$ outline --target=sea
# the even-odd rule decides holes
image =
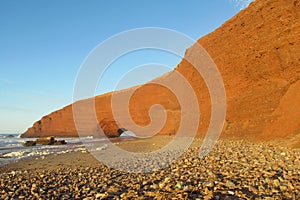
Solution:
[[[19,161],[21,159],[32,157],[39,157],[51,154],[60,154],[69,152],[74,151],[86,151],[86,147],[100,141],[104,141],[104,139],[94,138],[92,136],[88,137],[80,138],[54,138],[60,140],[64,140],[68,143],[65,145],[38,145],[30,147],[27,147],[23,145],[26,141],[32,140],[36,140],[36,138],[21,138],[19,134],[0,134],[0,166],[13,162]]]
[[[36,146],[29,147],[22,145],[27,141],[32,141],[38,138],[21,138],[19,134],[0,134],[0,166],[14,162],[18,161],[21,159],[33,157],[39,157],[51,154],[59,154],[66,153],[74,151],[79,151],[86,152],[88,148],[89,152],[90,151],[102,149],[102,147],[94,144],[103,144],[103,149],[105,149],[107,140],[102,138],[95,138],[91,136],[77,138],[54,138],[60,140],[64,140],[68,143],[65,145],[41,145],[37,144]],[[134,139],[138,137],[130,131],[127,131],[122,133],[116,141],[120,141],[130,139]],[[93,149],[94,145],[98,148]]]

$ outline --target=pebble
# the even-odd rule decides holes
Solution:
[[[227,180],[225,184],[227,186],[225,187],[231,188],[235,188],[236,186],[232,181],[228,180]]]
[[[232,195],[236,194],[232,191],[228,191],[228,194]]]
[[[214,183],[212,182],[205,182],[204,185],[204,187],[210,187],[208,188],[214,187]]]
[[[176,183],[176,186],[177,188],[182,189],[182,185],[178,183],[177,185]]]
[[[48,169],[35,169],[24,171],[1,172],[0,177],[0,196],[4,199],[275,199],[279,197],[282,199],[300,199],[300,167],[299,163],[300,154],[299,150],[293,150],[265,144],[253,144],[242,141],[223,141],[221,140],[207,156],[201,159],[198,158],[199,147],[195,147],[191,148],[176,161],[166,168],[148,173],[128,173],[109,168],[99,163],[88,167],[83,167],[78,164],[71,167],[62,165],[60,168]],[[162,155],[160,159],[164,163],[170,162],[167,160],[172,151]],[[119,161],[118,165],[129,166],[125,161]],[[149,158],[149,166],[154,165]]]

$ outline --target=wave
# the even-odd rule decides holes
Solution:
[[[19,134],[0,134],[0,139],[9,138],[15,138],[21,135]]]
[[[25,147],[22,143],[29,140],[35,140],[35,138],[5,138],[7,137],[0,139],[0,166],[12,162],[17,161],[24,158],[33,157],[39,157],[44,156],[50,154],[60,154],[69,152],[73,151],[77,151],[86,152],[87,148],[92,149],[88,146],[93,146],[94,144],[105,139],[93,139],[92,137],[78,138],[58,138],[63,139],[68,143],[65,145],[38,145],[30,147]]]
[[[127,131],[123,132],[120,136],[120,138],[137,138],[136,134],[130,131]]]

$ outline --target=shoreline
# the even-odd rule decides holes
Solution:
[[[5,172],[8,170],[12,171],[17,170],[38,169],[43,169],[39,165],[46,167],[48,166],[45,164],[39,164],[45,160],[49,159],[55,163],[55,159],[57,158],[59,159],[61,157],[72,158],[82,154],[92,157],[87,160],[91,161],[93,159],[91,154],[86,147],[84,143],[80,142],[81,143],[75,143],[70,145],[81,145],[81,147],[70,149],[69,150],[66,148],[66,151],[60,152],[55,153],[55,152],[44,155],[37,154],[33,156],[20,158],[5,164],[0,165],[0,173]],[[163,144],[159,144],[158,147],[162,146],[164,144],[172,138],[172,136],[155,136],[154,139],[152,138],[141,139],[137,138],[110,138],[109,141],[113,144],[119,146],[120,148],[124,148],[130,151],[134,152],[134,146],[133,144],[142,142],[147,144],[153,140]],[[145,149],[144,146],[139,145],[136,147],[143,147],[139,150],[144,150],[149,151],[158,149],[154,147],[149,146],[149,147]],[[107,144],[107,141],[103,140],[104,141],[94,141],[88,144],[97,143],[103,145]],[[50,145],[40,145],[40,147],[54,147]],[[57,166],[60,166],[60,163],[57,163]],[[18,147],[21,149],[24,147]],[[82,165],[85,162],[81,162]],[[28,168],[26,166],[32,166]],[[26,167],[24,168],[22,169],[22,167]],[[61,147],[67,147],[63,146]],[[66,144],[69,145],[71,144]]]
[[[88,161],[92,161],[93,159],[97,162],[100,162],[94,158],[91,152],[86,148],[82,142],[79,142],[83,146],[78,148],[56,153],[54,152],[49,154],[43,155],[38,155],[30,157],[25,157],[20,159],[0,166],[0,173],[5,173],[10,171],[8,170],[23,170],[32,169],[32,167],[26,169],[26,164],[33,165],[29,163],[35,163],[37,167],[34,169],[47,169],[39,167],[39,163],[44,161],[48,159],[52,161],[56,158],[64,157],[69,158],[75,157],[83,154],[88,156]],[[135,153],[147,153],[152,152],[158,150],[162,148],[170,142],[175,136],[159,135],[149,138],[110,138],[109,140],[111,143],[124,150]],[[232,143],[243,143],[252,146],[258,146],[275,147],[282,150],[285,151],[298,152],[300,156],[300,148],[291,148],[287,146],[282,146],[276,147],[278,144],[270,143],[254,143],[250,141],[243,140],[223,139],[219,139],[216,144],[217,146],[219,142]],[[202,138],[195,137],[189,148],[195,148],[199,149],[201,147],[203,140]],[[104,145],[108,144],[107,141],[95,141],[95,143],[100,143]],[[79,162],[79,164],[85,165],[85,162]],[[69,165],[65,161],[62,165]],[[68,159],[62,159],[68,161]],[[103,151],[105,154],[105,149]],[[96,162],[91,162],[94,164]],[[42,165],[45,167],[47,165]]]
[[[200,140],[196,139],[189,149],[180,157],[168,166],[164,168],[146,173],[130,173],[111,168],[101,163],[89,152],[72,152],[56,155],[50,155],[37,159],[27,159],[1,168],[0,179],[1,184],[0,195],[9,198],[23,198],[38,197],[43,199],[54,198],[68,199],[85,198],[91,199],[136,198],[140,199],[151,198],[161,198],[165,199],[178,198],[184,199],[239,198],[277,198],[300,199],[300,151],[269,144],[253,144],[243,141],[220,140],[209,154],[203,158],[198,157]],[[148,139],[127,141],[116,143],[120,148],[137,152],[150,152],[160,149],[173,138],[166,136],[159,136]],[[120,165],[130,166],[129,161],[119,160]],[[161,162],[167,160],[168,155],[162,155]],[[102,150],[103,154],[109,150]],[[150,166],[154,164],[149,160]]]

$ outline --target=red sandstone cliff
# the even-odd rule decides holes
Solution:
[[[214,60],[219,69],[225,84],[227,99],[227,113],[226,122],[222,136],[240,138],[271,140],[284,138],[294,145],[299,145],[300,133],[300,28],[300,0],[257,0],[214,32],[198,40]],[[180,107],[174,95],[167,89],[150,83],[140,86],[133,96],[130,102],[130,113],[137,124],[146,126],[150,121],[148,110],[154,104],[162,104],[167,111],[167,120],[160,134],[172,134],[176,132],[180,119]],[[74,125],[72,111],[72,104],[62,109],[48,115],[37,122],[21,136],[26,137],[33,137],[50,135],[61,136],[76,136],[77,132]],[[197,95],[201,112],[201,119],[198,134],[203,134],[207,128],[210,115],[210,103],[207,89],[201,77],[184,58],[178,65],[175,70],[180,73],[189,81]],[[95,97],[96,109],[100,127],[105,127],[107,134],[113,134],[118,127],[114,125],[114,120],[110,109],[111,93]],[[175,75],[173,71],[157,79],[167,82]],[[197,59],[197,53],[192,47],[187,50],[187,56]],[[97,125],[92,131],[97,131]],[[130,91],[130,89],[119,93]]]

